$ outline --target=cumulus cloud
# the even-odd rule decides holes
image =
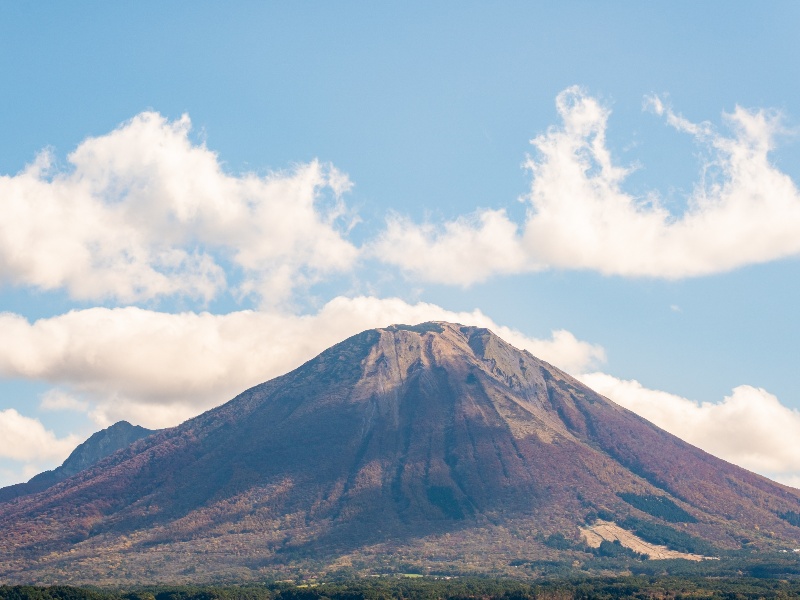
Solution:
[[[53,431],[48,429],[37,419],[22,415],[15,408],[0,410],[0,487],[26,481],[35,475],[47,469],[51,469],[62,463],[83,439],[73,434],[59,438]]]
[[[371,251],[385,260],[419,276],[424,280],[447,284],[466,285],[478,281],[482,281],[495,274],[509,274],[538,269],[539,265],[527,263],[528,257],[519,240],[519,227],[511,221],[504,210],[486,210],[445,224],[441,230],[431,224],[417,225],[401,215],[395,213],[388,219],[386,228],[378,240],[373,243]]]
[[[55,169],[50,151],[42,152],[31,165],[15,176],[0,176],[0,281],[47,290],[64,289],[76,299],[112,299],[127,302],[177,295],[208,302],[227,286],[231,267],[239,271],[238,294],[255,294],[267,303],[283,301],[296,285],[314,280],[326,273],[348,269],[357,256],[357,249],[344,237],[346,211],[341,195],[351,187],[348,178],[333,167],[316,162],[300,165],[286,173],[227,175],[214,152],[190,140],[190,122],[187,116],[171,122],[153,111],[140,114],[107,135],[85,139],[68,157],[69,169]]]
[[[22,415],[14,409],[0,410],[0,458],[8,458],[20,461],[63,461],[77,445],[81,440],[77,436],[71,435],[64,438],[57,438],[53,432],[45,429],[40,421]]]
[[[22,464],[15,461],[4,461],[0,458],[0,488],[22,482],[27,481],[37,474],[43,471],[57,466],[57,464],[53,464],[45,466],[41,466],[37,464],[29,463]],[[8,465],[4,464],[6,462],[10,463]]]
[[[669,393],[645,388],[636,380],[622,380],[603,373],[590,373],[580,377],[582,381],[597,391],[686,441],[730,462],[796,487],[800,481],[800,446],[796,443],[800,436],[800,412],[786,407],[773,395],[762,389],[744,385],[736,388],[719,403],[700,403]]]
[[[778,113],[739,107],[723,116],[732,134],[726,137],[707,123],[695,124],[673,112],[659,97],[647,98],[646,107],[665,118],[669,125],[689,135],[709,149],[712,158],[701,167],[703,175],[687,199],[687,209],[680,215],[666,209],[655,191],[639,199],[624,190],[624,183],[632,169],[615,164],[605,139],[610,110],[576,86],[561,92],[555,102],[562,122],[532,140],[536,153],[525,162],[532,178],[525,223],[515,224],[504,211],[484,210],[441,226],[418,224],[395,216],[389,220],[385,232],[371,247],[373,254],[424,280],[465,285],[483,281],[492,275],[554,268],[595,270],[608,275],[675,279],[727,271],[748,264],[769,261],[800,253],[800,194],[792,179],[770,162],[769,156],[781,127]]]
[[[0,372],[4,377],[47,381],[57,388],[42,399],[41,409],[87,409],[98,424],[105,425],[122,418],[151,427],[170,426],[228,399],[246,388],[291,370],[335,343],[368,328],[430,320],[447,320],[488,327],[511,343],[572,372],[584,371],[604,360],[602,348],[577,339],[568,331],[555,331],[549,340],[534,339],[496,323],[479,311],[453,312],[428,303],[409,304],[399,299],[337,297],[325,305],[317,314],[301,316],[272,311],[240,311],[222,315],[191,313],[170,314],[133,307],[84,309],[31,323],[17,314],[0,314]]]

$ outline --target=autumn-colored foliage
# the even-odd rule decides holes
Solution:
[[[551,365],[514,348],[485,329],[438,323],[367,331],[338,344],[291,373],[250,389],[227,403],[179,426],[142,439],[44,491],[0,504],[0,574],[4,581],[49,583],[194,582],[275,578],[342,573],[532,574],[533,565],[593,564],[598,557],[581,543],[579,527],[600,515],[621,525],[634,523],[641,531],[675,531],[669,539],[702,542],[705,554],[741,549],[779,550],[800,547],[800,529],[784,515],[800,512],[800,493],[706,454],[609,401]],[[563,548],[546,543],[556,533],[568,542]]]

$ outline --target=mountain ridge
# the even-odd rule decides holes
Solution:
[[[88,468],[106,457],[138,440],[151,434],[155,431],[137,425],[133,425],[123,420],[92,434],[87,440],[77,446],[62,464],[54,469],[39,473],[26,482],[0,488],[0,503],[19,497],[41,492],[66,479]]]

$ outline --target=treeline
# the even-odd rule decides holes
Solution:
[[[706,541],[670,527],[634,517],[629,516],[619,522],[620,526],[625,529],[631,531],[644,540],[657,545],[661,545],[677,551],[708,556],[714,556],[719,554],[719,550]]]
[[[697,521],[693,516],[677,505],[670,499],[664,496],[646,495],[640,495],[632,493],[618,493],[619,497],[632,506],[646,513],[669,522],[678,523],[693,523]]]
[[[599,547],[590,547],[583,541],[578,542],[565,536],[561,533],[556,533],[544,538],[543,542],[546,546],[560,550],[576,550],[600,557],[619,557],[640,560],[646,560],[647,556],[636,552],[622,545],[618,540],[610,541],[602,540]],[[510,564],[514,566],[519,566],[524,564],[537,565],[537,561],[514,561]]]
[[[800,597],[800,580],[761,579],[744,577],[728,578],[709,578],[643,577],[564,579],[535,582],[493,579],[433,579],[375,578],[347,582],[300,585],[285,584],[204,586],[156,586],[125,590],[104,590],[59,586],[45,587],[23,586],[0,586],[0,599],[5,600],[568,600],[608,600],[628,598],[691,599],[779,599]]]
[[[797,526],[795,527],[800,527],[800,513],[792,511],[787,511],[789,512],[779,513],[778,516],[786,521],[792,525]]]

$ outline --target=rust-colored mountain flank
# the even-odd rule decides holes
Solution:
[[[283,574],[326,573],[345,568],[364,574],[412,567],[439,571],[511,573],[515,563],[587,556],[580,530],[598,519],[614,520],[619,526],[675,533],[678,545],[694,539],[701,555],[748,545],[765,548],[800,546],[800,529],[785,516],[800,513],[800,493],[708,455],[599,395],[556,368],[504,342],[488,330],[443,323],[369,330],[338,344],[292,372],[248,390],[226,404],[174,428],[154,433],[47,490],[0,504],[0,576],[6,581],[97,583],[252,579]]]

